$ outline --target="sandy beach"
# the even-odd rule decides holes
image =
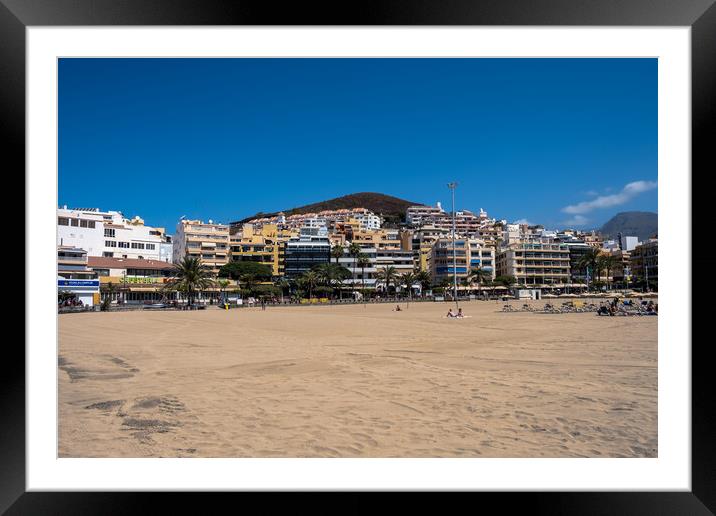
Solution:
[[[401,312],[393,312],[394,305],[285,307],[179,312],[114,312],[67,314],[59,315],[59,457],[657,457],[657,317],[597,317],[594,313],[576,314],[499,313],[503,303],[472,302],[463,304],[467,319],[445,319],[449,303],[412,303]]]

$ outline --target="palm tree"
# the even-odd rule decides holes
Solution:
[[[339,261],[340,258],[343,257],[344,253],[344,249],[343,245],[339,244],[335,244],[331,249],[331,256],[336,259],[336,265],[338,265]]]
[[[281,303],[283,303],[283,298],[285,290],[289,289],[291,285],[291,283],[284,277],[279,277],[274,283],[275,286],[281,290]]]
[[[258,283],[258,279],[256,275],[252,273],[245,273],[247,274],[242,274],[239,278],[240,283],[244,285],[245,289],[249,290],[250,292],[253,291]]]
[[[318,277],[319,282],[327,286],[338,290],[340,299],[342,299],[342,288],[343,283],[350,275],[350,271],[342,265],[327,263],[313,267]]]
[[[396,282],[397,276],[397,269],[393,266],[385,266],[377,272],[376,277],[378,281],[386,286],[386,291],[389,295],[390,291],[390,286]]]
[[[358,257],[362,254],[361,246],[353,241],[348,248],[348,253],[353,259],[353,278],[352,276],[353,285],[355,285],[355,275]]]
[[[408,292],[408,307],[410,301],[412,298],[412,285],[418,281],[416,272],[406,272],[400,276],[400,283],[406,285]]]
[[[186,256],[179,263],[174,264],[173,273],[173,277],[167,284],[167,289],[176,290],[186,294],[189,306],[193,305],[196,293],[201,291],[214,285],[210,269],[203,264],[200,258],[196,257]]]
[[[221,279],[216,282],[219,287],[222,295],[222,299],[225,304],[226,302],[226,288],[230,285],[230,281],[225,279]]]
[[[470,271],[467,278],[470,284],[477,283],[478,287],[478,295],[480,295],[482,285],[491,279],[491,273],[484,269],[480,267],[473,267]]]
[[[612,270],[613,270],[620,264],[620,260],[615,256],[611,255],[601,256],[601,265],[603,270],[605,270],[607,283],[609,283],[609,278]]]
[[[357,265],[361,268],[362,274],[362,294],[364,298],[364,305],[365,303],[365,268],[371,265],[370,260],[366,254],[360,253],[357,258]]]
[[[422,270],[416,273],[416,280],[420,283],[421,287],[421,296],[425,294],[423,293],[430,288],[432,284],[432,279],[429,272],[424,270]]]
[[[591,248],[583,255],[578,259],[577,266],[580,270],[584,270],[588,273],[591,268],[592,273],[592,277],[595,278],[598,273],[597,269],[598,265],[598,261],[600,256],[600,251],[596,248]]]
[[[310,270],[303,273],[298,280],[300,284],[308,289],[309,295],[309,299],[313,298],[312,297],[313,290],[319,283],[319,276],[314,270]]]

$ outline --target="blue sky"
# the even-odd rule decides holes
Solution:
[[[229,222],[263,211],[277,211],[356,192],[377,191],[421,203],[450,205],[447,181],[458,180],[457,209],[484,209],[497,218],[543,224],[549,227],[597,227],[621,210],[657,211],[657,59],[61,59],[59,65],[59,204],[120,210],[127,216],[141,215],[147,224],[166,227],[171,234],[180,216]]]

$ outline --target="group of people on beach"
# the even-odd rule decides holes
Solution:
[[[604,316],[616,316],[620,311],[620,302],[619,298],[614,298],[610,303],[600,306],[597,311],[597,315]],[[640,300],[640,304],[642,309],[641,314],[645,313],[647,315],[657,315],[658,311],[658,305],[652,300],[647,301],[643,300]],[[633,300],[626,300],[621,303],[623,303],[624,307],[633,305]],[[624,309],[621,310],[623,313]]]
[[[463,318],[464,316],[462,309],[463,308],[459,308],[457,313],[453,312],[452,308],[450,308],[446,316],[448,318]]]

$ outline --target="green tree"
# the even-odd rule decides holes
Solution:
[[[230,281],[225,279],[221,279],[216,282],[220,289],[220,290],[222,297],[223,302],[227,302],[226,299],[226,290],[229,285],[230,285]]]
[[[336,259],[335,264],[337,265],[339,264],[339,260],[344,254],[344,249],[343,245],[339,244],[335,244],[331,249],[331,256]]]
[[[408,304],[412,298],[412,289],[414,284],[418,282],[417,275],[415,272],[409,271],[411,272],[406,272],[401,275],[399,280],[401,284],[406,286],[408,293]]]
[[[516,277],[509,275],[500,275],[495,278],[494,283],[498,285],[506,287],[507,289],[511,289],[513,285],[517,283]]]
[[[210,269],[203,264],[200,258],[196,257],[185,256],[179,263],[175,264],[172,271],[173,275],[172,279],[167,283],[166,289],[182,292],[186,295],[190,306],[194,304],[195,296],[204,289],[212,287],[215,284],[212,278]]]
[[[251,274],[260,281],[267,281],[271,279],[272,275],[272,270],[271,266],[262,263],[251,261],[232,261],[220,268],[218,276],[222,278],[228,278],[236,280],[240,279],[243,275]]]
[[[424,295],[425,290],[429,290],[432,284],[432,280],[431,276],[429,272],[423,270],[416,273],[417,280],[421,286],[421,295]]]
[[[371,263],[369,257],[364,253],[360,253],[357,259],[357,265],[361,268],[362,274],[362,293],[364,300],[364,305],[365,303],[366,292],[365,287],[365,268],[369,267]]]
[[[345,267],[337,264],[328,263],[315,266],[314,269],[318,276],[320,283],[335,290],[338,290],[340,298],[342,299],[342,290],[341,288],[344,282],[351,274],[349,270]]]
[[[598,263],[600,255],[599,249],[595,248],[591,248],[583,255],[579,259],[576,264],[579,270],[583,271],[589,274],[593,280],[597,279],[598,273]]]
[[[290,281],[284,277],[280,277],[274,281],[274,285],[280,290],[281,296],[281,302],[283,303],[284,292],[285,293],[290,289],[291,285]]]
[[[470,271],[467,277],[470,284],[476,283],[478,286],[478,295],[481,291],[482,285],[491,280],[491,273],[484,269],[480,267],[473,267]]]
[[[353,271],[352,279],[353,287],[355,284],[356,269],[358,257],[362,254],[362,251],[360,245],[354,242],[349,245],[348,251],[349,257],[350,255],[352,259]]]
[[[317,272],[313,270],[310,270],[305,272],[299,277],[298,282],[301,286],[308,290],[309,298],[310,300],[312,297],[313,291],[320,281]]]
[[[615,256],[611,255],[606,255],[601,258],[601,265],[606,272],[606,280],[608,285],[609,283],[611,289],[611,283],[610,279],[611,272],[619,266],[621,262],[619,258]]]
[[[385,266],[377,271],[376,278],[379,283],[385,285],[387,294],[390,295],[390,287],[395,285],[398,276],[397,269],[393,266]]]

